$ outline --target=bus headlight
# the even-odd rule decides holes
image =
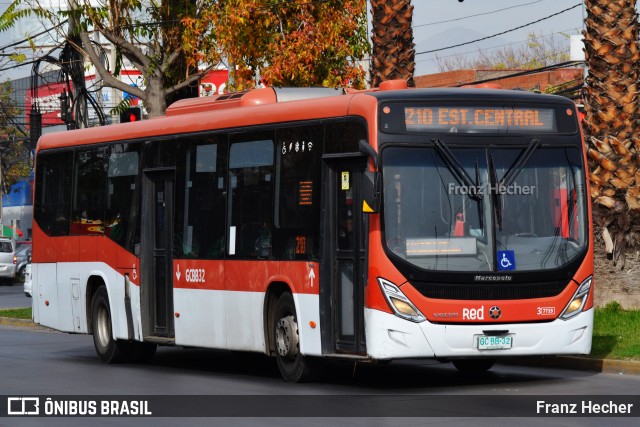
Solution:
[[[586,280],[582,282],[578,289],[571,300],[565,308],[560,317],[562,319],[566,320],[571,318],[580,313],[584,307],[588,299],[589,293],[591,288],[592,280],[592,276],[589,276]]]
[[[396,285],[389,281],[382,278],[378,278],[378,282],[383,294],[394,314],[406,320],[409,320],[417,323],[425,321],[426,317],[415,307]]]

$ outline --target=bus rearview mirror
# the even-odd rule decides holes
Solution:
[[[373,172],[367,171],[363,173],[362,186],[362,212],[367,213],[378,213],[380,209],[380,186],[381,180],[379,172]]]

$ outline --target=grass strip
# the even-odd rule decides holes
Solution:
[[[591,357],[598,358],[629,359],[633,359],[640,360],[640,311],[636,310],[625,310],[616,302],[611,302],[604,307],[596,309],[595,314],[593,339]]]
[[[10,318],[31,320],[32,316],[32,308],[17,308],[15,309],[10,309],[0,310],[0,317],[5,317]]]

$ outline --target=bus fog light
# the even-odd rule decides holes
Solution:
[[[387,302],[395,315],[406,320],[418,323],[426,320],[426,317],[417,309],[395,284],[382,278],[378,278],[378,282]]]
[[[562,313],[560,318],[565,320],[573,317],[580,313],[583,309],[588,299],[589,293],[591,289],[592,279],[592,275],[581,284],[571,300]]]

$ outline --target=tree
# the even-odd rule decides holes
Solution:
[[[638,101],[640,62],[640,48],[638,44],[638,24],[635,0],[586,0],[585,52],[588,69],[584,98],[586,115],[585,128],[588,144],[588,155],[590,166],[591,195],[594,202],[594,221],[601,228],[608,253],[624,268],[625,247],[629,245],[637,247],[640,242],[640,171],[638,167],[640,152]]]
[[[440,71],[450,71],[462,69],[488,69],[492,70],[511,69],[533,69],[548,66],[567,61],[571,58],[568,52],[568,40],[558,39],[555,35],[545,36],[541,34],[529,33],[526,43],[510,45],[494,50],[487,50],[479,49],[473,57],[461,54],[435,58]]]
[[[26,135],[22,133],[16,124],[16,120],[20,112],[15,103],[11,97],[11,86],[9,82],[0,83],[0,158],[2,170],[1,183],[2,194],[5,194],[12,185],[21,178],[28,177],[31,171],[31,165]]]
[[[367,52],[365,0],[335,0],[319,2],[283,2],[279,0],[200,0],[147,2],[142,0],[115,0],[98,3],[88,0],[76,0],[71,10],[55,12],[44,9],[37,0],[15,0],[0,18],[0,31],[10,26],[18,19],[30,12],[57,25],[65,18],[74,23],[77,33],[60,35],[72,42],[76,34],[80,41],[77,45],[95,67],[105,86],[119,89],[141,99],[151,117],[163,114],[172,95],[192,85],[211,69],[225,62],[230,72],[231,88],[235,90],[254,87],[254,76],[261,72],[264,80],[273,85],[364,86],[364,70],[355,63]],[[125,59],[143,74],[144,88],[132,87],[116,78]],[[102,50],[91,40],[91,32],[96,32],[115,46],[116,63],[106,67]]]
[[[405,79],[410,86],[414,86],[413,79],[415,64],[415,52],[413,40],[412,23],[413,7],[410,0],[371,0],[372,24],[372,54],[371,85],[376,88],[383,81],[391,79]]]
[[[229,85],[234,91],[255,87],[257,78],[268,85],[281,86],[350,86],[360,88],[364,86],[364,70],[357,63],[367,53],[365,0],[331,0],[319,2],[286,2],[270,0],[220,0],[208,4],[197,19],[189,17],[182,20],[185,26],[185,42],[205,36],[206,40],[205,47],[188,46],[191,57],[207,62],[222,60],[226,62],[230,74]]]
[[[215,63],[199,70],[187,69],[183,65],[191,59],[185,57],[187,51],[183,49],[181,20],[198,14],[198,10],[191,1],[181,2],[170,0],[151,2],[140,0],[114,0],[106,2],[94,2],[90,0],[73,0],[69,10],[54,11],[46,8],[37,0],[15,0],[0,17],[0,31],[11,27],[19,19],[30,14],[35,15],[55,26],[67,19],[75,24],[73,34],[58,34],[62,38],[73,44],[76,37],[78,41],[74,46],[92,63],[105,86],[121,90],[141,99],[150,117],[164,114],[168,97],[199,80]],[[117,78],[125,59],[141,72],[145,87],[133,87]],[[108,64],[101,46],[92,40],[92,32],[98,33],[115,47],[115,63]],[[202,39],[190,40],[190,46],[194,46],[196,51]]]

